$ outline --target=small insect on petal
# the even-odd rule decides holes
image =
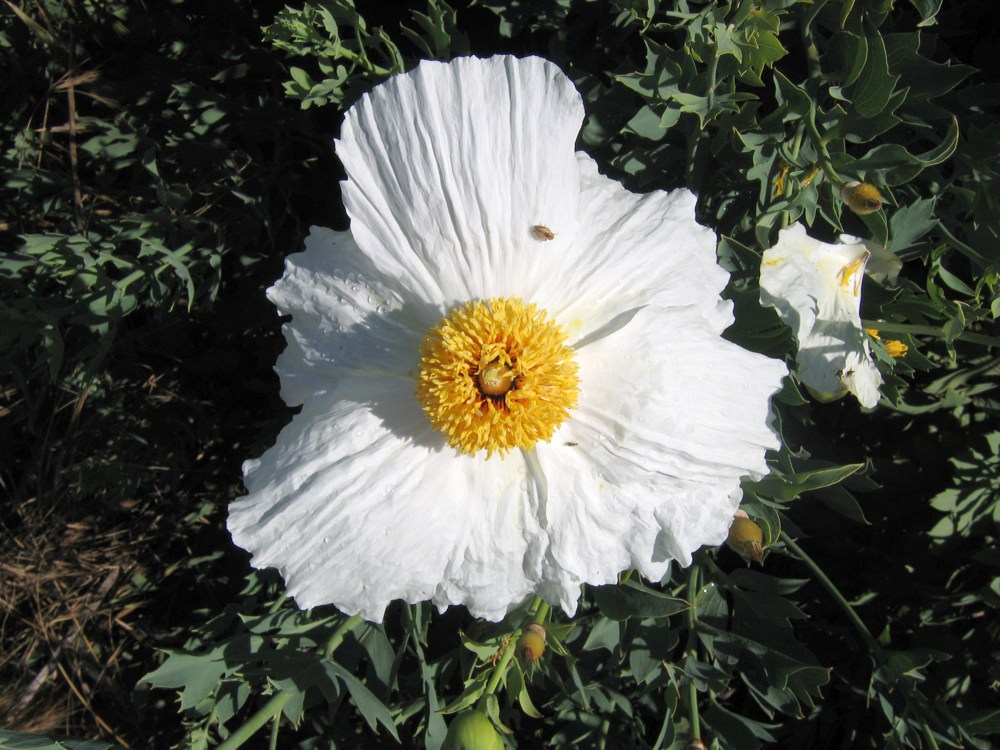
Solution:
[[[553,240],[556,235],[550,228],[544,225],[535,225],[531,227],[531,233],[534,238],[540,241],[546,241]]]

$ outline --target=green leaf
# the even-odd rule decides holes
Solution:
[[[841,486],[832,486],[815,491],[815,496],[825,505],[836,512],[852,520],[866,525],[870,525],[857,501],[853,495]]]
[[[603,648],[613,653],[620,648],[622,636],[622,626],[620,622],[606,617],[600,617],[591,626],[586,640],[583,645],[583,651],[597,650]]]
[[[222,678],[233,673],[249,661],[265,642],[260,636],[242,635],[226,641],[203,653],[172,652],[161,666],[140,678],[154,687],[169,689],[182,688],[180,709],[186,710],[195,706],[214,693]]]
[[[920,27],[927,27],[936,24],[937,22],[935,17],[942,7],[943,0],[909,0],[910,4],[917,10],[920,15],[921,19],[917,25]]]
[[[329,661],[322,661],[323,669],[344,684],[348,691],[355,705],[373,731],[377,731],[377,725],[381,723],[398,742],[399,737],[390,711],[360,680],[337,663]]]
[[[856,112],[862,117],[874,117],[885,109],[899,76],[890,74],[885,43],[881,36],[877,32],[866,38],[867,54],[864,65],[854,84],[849,87],[848,96],[852,101]]]
[[[994,734],[1000,734],[1000,708],[992,708],[984,709],[964,708],[949,708],[948,712],[972,735],[983,736]]]
[[[521,709],[526,715],[536,719],[542,718],[542,715],[534,705],[530,697],[522,668],[519,662],[515,661],[512,668],[508,672],[506,687],[509,695],[515,696]]]
[[[881,182],[890,187],[911,181],[925,169],[943,162],[955,152],[959,138],[958,118],[951,118],[947,132],[937,145],[920,155],[915,155],[899,144],[886,144],[873,149],[862,158],[850,164],[848,168],[862,175],[873,173],[881,173],[881,178],[869,176],[869,181]]]
[[[713,701],[704,714],[704,720],[707,726],[724,741],[724,747],[742,750],[754,750],[761,747],[763,743],[773,743],[777,741],[777,737],[769,731],[779,728],[778,724],[766,724],[730,711]]]
[[[846,31],[838,31],[831,38],[827,44],[824,57],[824,68],[827,69],[826,61],[830,62],[833,69],[829,74],[840,77],[842,87],[847,87],[854,83],[864,69],[868,56],[868,43],[866,38]]]
[[[651,106],[647,105],[641,108],[629,121],[625,128],[625,132],[633,133],[641,137],[655,142],[661,140],[666,134],[667,130],[661,124],[662,119]],[[667,112],[676,112],[675,110],[667,110]]]
[[[455,713],[476,703],[482,695],[485,689],[489,676],[488,672],[482,672],[474,678],[466,681],[463,692],[439,711],[443,714]]]
[[[939,222],[934,216],[936,197],[928,198],[918,199],[911,204],[897,209],[893,212],[889,222],[889,242],[887,248],[889,252],[896,254],[913,246],[919,238],[923,236]]]
[[[802,493],[837,484],[852,475],[863,469],[866,464],[860,463],[812,470],[782,475],[773,473],[756,484],[756,490],[758,494],[784,501],[795,499]]]
[[[50,736],[12,731],[0,729],[0,750],[121,750],[120,746],[106,742],[67,738],[57,738]]]
[[[684,600],[671,597],[649,588],[631,579],[622,584],[591,587],[590,591],[598,606],[607,617],[620,621],[635,617],[640,619],[649,617],[654,618],[668,617],[689,608],[689,604]]]

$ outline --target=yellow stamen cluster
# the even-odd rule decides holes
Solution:
[[[887,340],[884,345],[887,354],[893,358],[900,358],[905,357],[908,352],[908,345],[898,340]]]
[[[452,309],[422,342],[416,395],[433,426],[445,434],[449,444],[470,455],[485,449],[488,457],[497,452],[502,455],[514,448],[531,449],[538,441],[548,441],[577,403],[579,388],[578,368],[564,332],[544,311],[517,298],[495,298],[485,301],[470,302]]]
[[[908,352],[908,345],[898,340],[887,340],[882,343],[885,350],[888,355],[893,358],[900,358],[905,357]],[[878,329],[866,328],[865,331],[875,339],[881,341]]]
[[[870,256],[870,252],[865,251],[861,256],[841,269],[840,274],[840,285],[845,291],[849,291],[854,297],[859,297],[861,293],[861,283],[863,279],[862,271]]]

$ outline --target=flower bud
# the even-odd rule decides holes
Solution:
[[[700,740],[696,739],[691,741],[686,745],[686,750],[706,750],[706,745]]]
[[[470,710],[456,716],[452,721],[448,730],[441,750],[503,750],[504,746],[499,734],[486,714],[477,710]]]
[[[545,650],[546,646],[546,632],[543,626],[536,623],[532,623],[527,626],[518,639],[515,649],[516,656],[524,663],[534,663],[541,657]]]
[[[730,528],[726,543],[731,549],[739,554],[746,560],[751,560],[761,563],[763,559],[763,534],[761,528],[751,519],[743,517],[736,517]]]
[[[882,209],[883,199],[878,189],[872,184],[852,181],[845,184],[842,188],[840,194],[842,200],[857,215],[866,215]]]

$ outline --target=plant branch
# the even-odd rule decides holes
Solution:
[[[882,661],[882,649],[855,610],[832,581],[812,558],[807,555],[783,530],[780,534],[780,538],[785,544],[809,569],[847,615],[856,629],[876,656]]]
[[[323,654],[323,659],[329,659],[348,633],[355,628],[361,623],[362,619],[360,615],[356,614],[343,622],[334,632],[324,647]]]
[[[222,743],[215,750],[235,750],[240,747],[271,719],[277,717],[286,703],[292,698],[292,692],[282,691],[272,696],[270,700]]]
[[[864,320],[862,325],[866,328],[871,328],[883,332],[902,333],[906,334],[931,336],[939,338],[945,338],[945,332],[939,327],[913,324],[895,323],[886,321]],[[994,347],[1000,346],[1000,339],[987,335],[968,332],[963,332],[954,338],[960,341]]]
[[[695,604],[698,589],[700,585],[700,564],[692,564],[687,581],[687,595],[691,605],[686,613],[688,628],[688,639],[685,650],[691,656],[697,656],[697,638],[695,630],[698,624],[697,617],[697,610]],[[691,727],[691,740],[700,740],[700,720],[698,708],[698,697],[696,684],[692,677],[688,677],[688,690],[689,720]]]

